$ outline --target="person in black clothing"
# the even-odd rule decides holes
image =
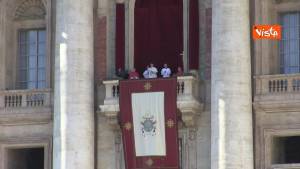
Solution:
[[[116,71],[116,76],[123,79],[127,79],[128,78],[128,74],[127,71],[123,70],[122,68],[118,68],[117,73]]]

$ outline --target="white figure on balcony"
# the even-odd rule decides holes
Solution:
[[[166,78],[171,76],[171,70],[166,63],[165,65],[164,63],[164,65],[161,71],[161,74],[163,78]]]
[[[148,65],[147,68],[144,72],[143,74],[144,78],[157,78],[157,73],[158,71],[156,67],[155,68],[153,63],[151,63],[149,67]]]
[[[146,69],[143,73],[144,78],[147,78],[145,79],[149,78],[149,73],[148,68],[149,70],[149,65],[147,65]]]

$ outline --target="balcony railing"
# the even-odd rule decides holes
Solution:
[[[300,110],[300,74],[281,74],[277,75],[267,75],[255,76],[255,85],[254,104],[253,102],[254,107],[257,111],[272,112],[295,111]]]
[[[52,99],[51,97],[52,93],[51,89],[35,89],[33,90],[30,89],[26,90],[6,90],[0,91],[0,125],[17,125],[43,123],[49,123],[52,118]]]
[[[197,94],[195,91],[196,86],[195,85],[195,78],[192,76],[181,76],[177,78],[177,100],[182,100],[193,99],[195,98]],[[106,94],[104,102],[104,105],[116,104],[117,103],[118,105],[119,93],[119,81],[117,80],[105,80],[107,81],[103,81],[103,83],[105,86]]]
[[[0,108],[8,109],[13,108],[17,108],[36,107],[45,107],[50,106],[51,102],[50,94],[51,90],[49,89],[38,89],[34,90],[10,90],[0,91]]]
[[[255,77],[256,89],[256,93],[257,95],[274,94],[293,93],[298,92],[300,93],[300,74],[282,74],[278,75],[265,75],[257,76]]]
[[[271,166],[271,169],[300,169],[300,164],[295,163],[293,164],[275,164]]]
[[[197,81],[195,77],[193,76],[181,76],[177,78],[177,107],[182,113],[182,117],[185,121],[191,125],[192,125],[194,119],[194,115],[199,112],[199,111],[202,107],[202,106],[197,99],[199,94]],[[115,119],[119,110],[119,81],[117,80],[105,80],[107,81],[103,81],[104,87],[105,85],[105,93],[104,104],[99,106],[100,108],[100,112],[104,113],[107,118],[116,120]]]

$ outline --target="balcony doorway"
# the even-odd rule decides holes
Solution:
[[[273,150],[272,157],[273,155],[272,163],[275,164],[291,164],[300,163],[300,155],[299,157],[300,151],[300,136],[291,136],[287,137],[277,137],[273,138]]]
[[[7,168],[5,169],[44,169],[44,148],[42,147],[38,148],[12,148],[7,150]]]
[[[168,64],[172,70],[176,70],[177,66],[183,67],[183,58],[181,54],[183,51],[183,4],[182,0],[136,0],[135,4],[134,15],[135,20],[134,23],[134,67],[136,67],[139,72],[142,72],[149,63],[153,63],[157,67],[162,67],[164,63]]]

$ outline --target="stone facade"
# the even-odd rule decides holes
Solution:
[[[133,46],[134,0],[0,0],[0,169],[10,169],[16,166],[14,162],[21,158],[21,153],[13,155],[12,150],[42,148],[44,153],[44,169],[52,169],[94,169],[124,169],[124,158],[120,127],[117,121],[119,111],[118,92],[118,80],[113,80],[115,72],[115,3],[125,3],[125,66],[128,70],[133,67]],[[184,84],[184,88],[178,89],[177,106],[183,116],[179,126],[180,151],[181,169],[234,169],[239,168],[248,169],[293,169],[300,168],[300,163],[278,163],[280,139],[300,135],[300,82],[300,74],[280,74],[280,59],[277,41],[253,41],[250,37],[251,24],[279,24],[279,14],[300,11],[300,2],[296,0],[199,0],[199,34],[200,38],[199,71],[191,70],[191,75],[178,78],[178,85]],[[19,30],[46,29],[45,89],[18,89],[17,83],[19,59]],[[187,25],[188,21],[184,19],[184,48],[188,48]],[[183,0],[184,16],[188,14],[188,0]],[[186,60],[188,53],[183,53]]]

